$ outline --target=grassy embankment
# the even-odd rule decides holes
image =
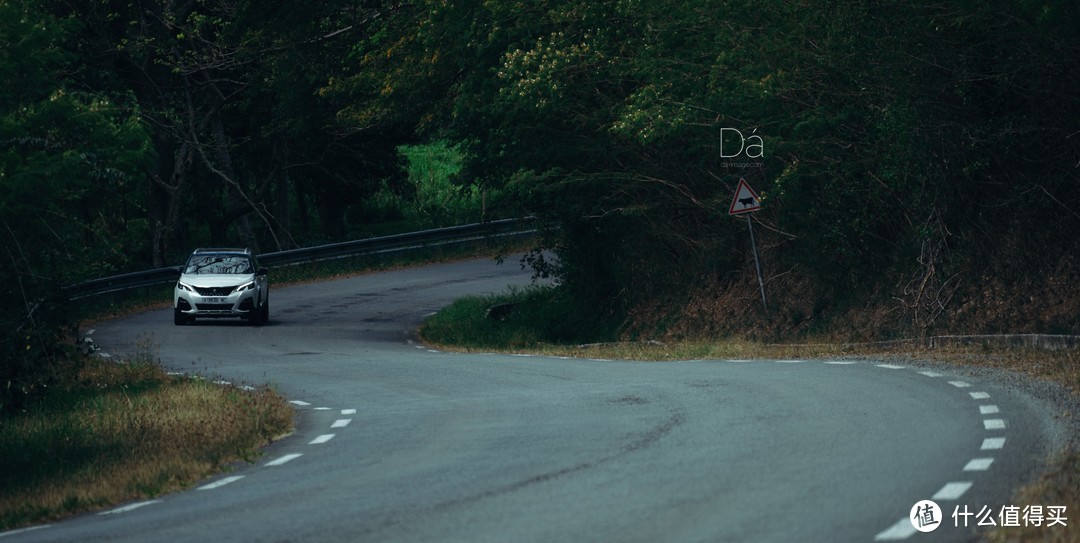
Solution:
[[[799,345],[770,345],[741,340],[660,342],[613,342],[577,344],[575,338],[613,337],[612,331],[594,323],[574,320],[546,288],[531,288],[494,296],[463,298],[431,317],[422,325],[421,338],[442,349],[470,352],[526,352],[554,356],[655,361],[707,359],[802,359],[832,357],[881,357],[946,363],[1009,370],[1034,378],[1056,382],[1080,397],[1080,354],[1075,351],[1047,351],[978,347],[920,350],[883,349],[873,344],[841,344],[825,342]],[[1047,467],[1039,480],[1019,490],[1011,505],[1065,506],[1067,516],[1076,516],[1080,511],[1080,436],[1073,435],[1065,449],[1047,461]],[[990,534],[992,542],[1025,541],[1080,542],[1080,529],[1059,527],[1000,528]],[[1077,415],[1064,410],[1059,416],[1069,418]]]
[[[227,469],[233,462],[254,460],[260,447],[291,432],[293,411],[284,399],[272,389],[246,390],[201,379],[167,374],[157,363],[147,358],[120,364],[93,356],[76,361],[79,367],[72,380],[25,406],[19,413],[0,413],[0,530],[7,530],[129,501],[153,498],[168,492],[193,486],[201,479]]]

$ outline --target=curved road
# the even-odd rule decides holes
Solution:
[[[163,362],[172,369],[248,384],[273,384],[297,405],[296,434],[269,447],[258,461],[209,480],[202,487],[1,537],[8,541],[262,541],[266,542],[445,541],[967,541],[974,537],[978,516],[952,518],[953,511],[992,509],[994,517],[1011,502],[1014,489],[1032,478],[1055,443],[1049,408],[1019,392],[951,370],[889,365],[871,361],[700,361],[649,363],[438,353],[411,342],[411,332],[424,316],[467,293],[499,292],[530,280],[517,266],[472,260],[271,290],[271,323],[259,329],[223,321],[174,328],[168,310],[156,310],[100,325],[92,336],[105,351],[118,355],[148,342],[156,344]],[[932,498],[942,507],[941,529],[919,534],[906,518],[915,502]]]

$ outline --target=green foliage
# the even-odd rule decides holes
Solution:
[[[481,222],[502,217],[492,216],[491,209],[497,212],[500,196],[499,191],[464,181],[459,176],[464,158],[460,150],[443,142],[422,145],[404,146],[399,149],[406,159],[408,179],[414,200],[410,211],[432,227],[448,226]]]
[[[131,2],[124,0],[16,0],[0,3],[0,76],[15,83],[0,89],[0,273],[7,331],[20,328],[31,306],[67,283],[90,276],[172,263],[196,245],[236,244],[271,250],[343,239],[386,228],[373,221],[433,226],[529,214],[553,224],[547,246],[560,254],[556,272],[568,299],[583,300],[593,319],[618,321],[640,305],[676,304],[698,285],[732,282],[749,270],[745,224],[726,215],[735,184],[744,177],[762,194],[765,208],[757,214],[769,276],[795,271],[846,292],[861,287],[901,304],[922,327],[962,281],[975,284],[982,269],[1011,281],[1035,282],[1078,247],[1080,139],[1076,137],[1080,7],[1066,0],[918,3],[891,0],[869,4],[692,0],[659,3],[628,0],[605,2],[479,0],[396,2]],[[720,156],[720,135],[725,127],[754,138],[760,155]],[[40,315],[58,330],[64,320]]]
[[[899,280],[892,295],[925,324],[918,312],[946,302],[956,274],[997,259],[1009,232],[1023,231],[1030,244],[1009,243],[1015,257],[1038,260],[1044,272],[1076,244],[1062,234],[1080,221],[1079,144],[1066,119],[1076,119],[1080,102],[1076,97],[1080,10],[1073,2],[963,2],[935,5],[893,1],[868,4],[685,1],[658,3],[638,2],[502,1],[443,3],[432,0],[413,4],[365,54],[363,80],[379,91],[376,104],[385,109],[417,110],[422,130],[461,144],[466,159],[460,176],[483,186],[502,187],[530,212],[560,225],[550,244],[560,253],[562,287],[595,300],[599,318],[618,318],[634,305],[675,298],[702,279],[721,281],[747,268],[744,226],[725,215],[736,182],[743,176],[764,196],[765,209],[754,218],[777,236],[765,240],[773,273],[799,269],[821,282],[854,288]],[[725,127],[760,137],[761,157],[720,158],[716,134]],[[929,304],[914,285],[931,286],[939,297]],[[1055,218],[1045,225],[1031,219],[1034,210]]]
[[[128,250],[128,220],[138,205],[138,182],[153,157],[147,129],[137,108],[96,93],[80,90],[70,79],[75,56],[63,47],[78,25],[74,19],[49,17],[32,2],[0,2],[0,34],[5,44],[0,50],[0,74],[10,83],[0,93],[0,240],[0,331],[0,411],[14,407],[60,380],[71,369],[65,340],[66,317],[58,288],[85,277],[115,272],[129,266],[137,254]]]
[[[614,331],[608,324],[591,318],[591,313],[581,300],[564,299],[563,291],[549,287],[532,287],[497,296],[467,297],[459,300],[424,322],[420,334],[427,340],[435,343],[469,349],[521,349],[553,344],[572,344],[614,338]]]

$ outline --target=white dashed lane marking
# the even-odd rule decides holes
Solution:
[[[159,503],[161,503],[161,500],[151,500],[131,504],[115,509],[99,513],[97,515],[107,515],[123,513],[131,511],[147,506]]]
[[[331,425],[331,429],[339,428],[343,428],[349,425],[352,419],[339,419],[334,421]]]
[[[906,516],[874,536],[874,541],[893,541],[906,540],[918,531],[910,520]],[[960,499],[973,485],[973,481],[957,481],[948,483],[929,499],[936,501],[954,501]],[[987,472],[995,461],[994,457],[983,456],[973,458],[961,469],[965,473]],[[1006,442],[1006,437],[985,437],[979,450],[985,452],[1002,450]],[[983,418],[982,421],[985,431],[1006,430],[1006,421],[1002,418]],[[987,403],[977,405],[981,416],[1000,415],[1001,411],[998,405]],[[989,400],[989,393],[982,391],[967,392],[971,399],[976,401]],[[959,389],[971,388],[972,384],[963,380],[948,380],[948,384]],[[944,377],[945,374],[929,370],[918,370],[918,374],[933,378]],[[904,366],[889,364],[876,364],[877,367],[888,369],[903,369]]]
[[[989,469],[995,458],[974,458],[965,465],[963,471],[967,472],[970,471],[985,471]]]
[[[335,437],[335,434],[324,434],[317,437],[308,444],[310,445],[323,444],[329,441]]]
[[[874,541],[888,541],[903,540],[908,538],[916,532],[914,525],[905,517],[901,519],[889,528],[881,532],[874,537]]]
[[[973,483],[968,481],[961,482],[949,482],[930,498],[936,501],[949,501],[956,500],[963,496],[964,493],[973,486]]]
[[[216,489],[240,480],[244,478],[244,476],[237,475],[239,476],[232,476],[224,478],[218,481],[201,486],[196,489],[198,490],[211,490]]]
[[[263,466],[267,467],[280,466],[285,464],[302,456],[302,454],[298,453],[285,455],[267,463]]]

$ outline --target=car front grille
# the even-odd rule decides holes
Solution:
[[[196,303],[196,309],[204,311],[228,311],[232,309],[232,304],[224,303],[226,304],[212,303]]]
[[[231,286],[229,287],[194,287],[197,293],[203,296],[228,296],[236,287]]]

